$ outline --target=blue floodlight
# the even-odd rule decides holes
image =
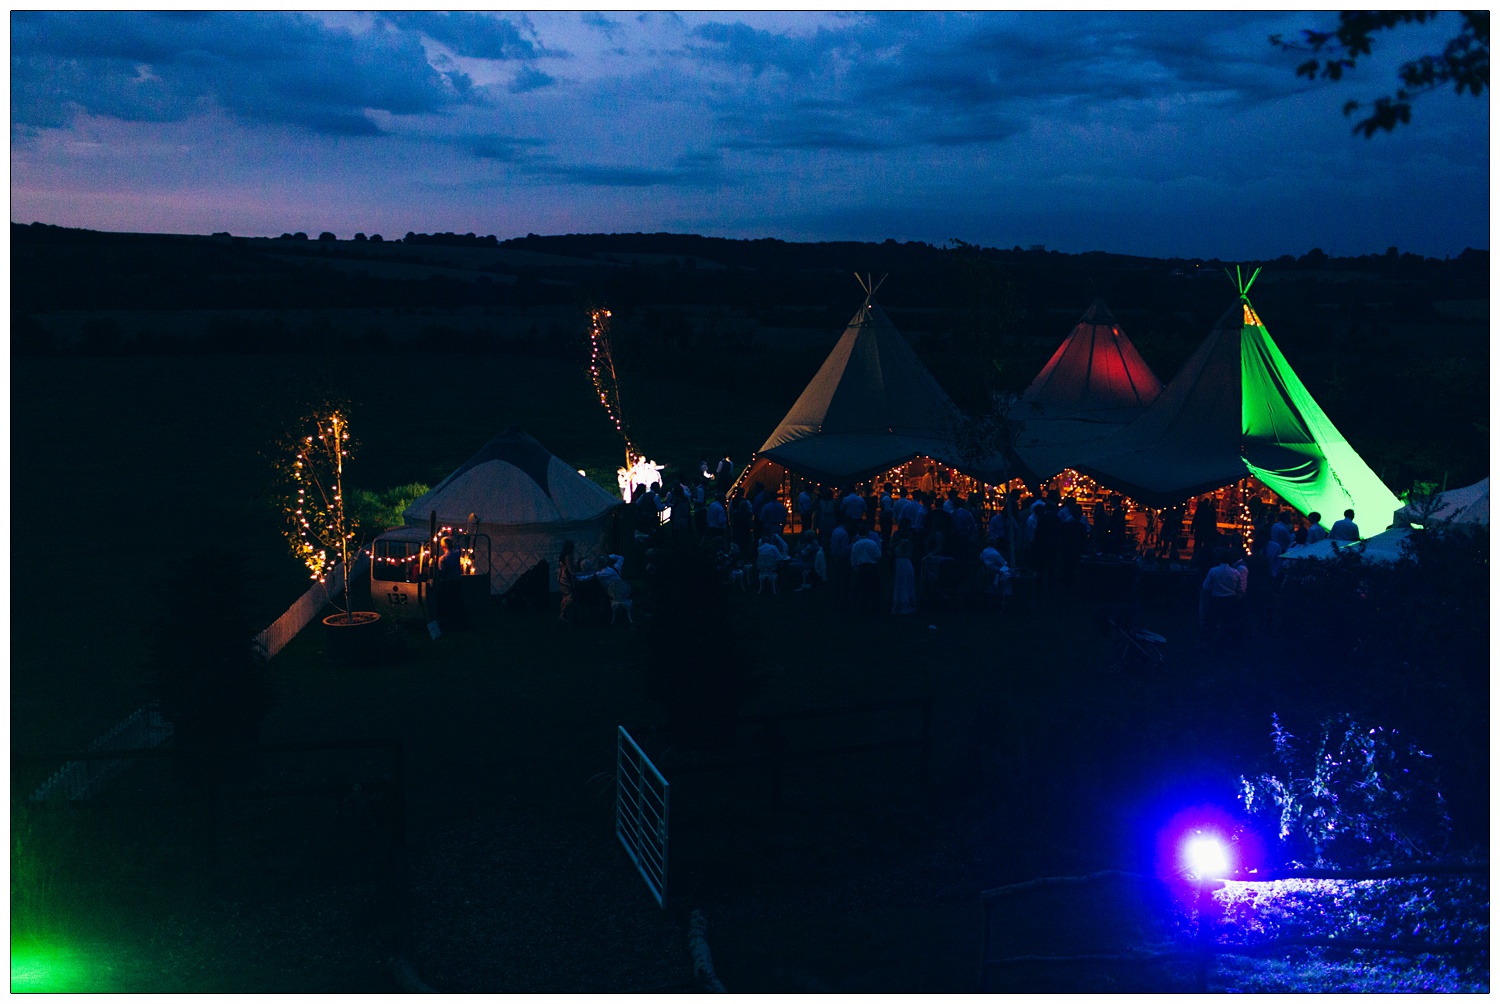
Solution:
[[[1184,847],[1184,858],[1193,877],[1200,879],[1221,878],[1231,870],[1227,852],[1223,844],[1216,838],[1199,834],[1189,838]]]

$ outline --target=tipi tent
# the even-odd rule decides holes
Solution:
[[[1024,421],[1015,450],[1035,477],[1045,480],[1087,455],[1091,445],[1136,418],[1159,395],[1162,385],[1113,317],[1103,299],[1096,299],[1024,392],[1014,416]]]
[[[476,532],[490,537],[491,592],[506,593],[521,576],[543,560],[555,563],[565,540],[573,539],[577,556],[598,558],[607,552],[611,513],[622,501],[583,476],[524,432],[512,427],[495,437],[429,492],[415,500],[403,513],[408,525],[427,526],[434,511],[441,525],[461,526],[475,516]]]
[[[1248,474],[1240,453],[1240,315],[1237,303],[1217,324],[1177,374],[1136,420],[1098,443],[1079,469],[1149,505],[1168,505],[1244,478]]]
[[[1253,475],[1303,513],[1314,511],[1335,516],[1350,508],[1371,516],[1393,511],[1398,501],[1337,430],[1288,364],[1248,300],[1249,281],[1241,289],[1240,297],[1156,400],[1134,422],[1099,444],[1097,452],[1082,465],[1101,481],[1119,486],[1149,504],[1168,504]]]
[[[1252,474],[1303,513],[1340,514],[1348,507],[1383,520],[1400,502],[1360,457],[1324,413],[1287,362],[1242,291],[1243,323],[1241,338],[1242,372],[1242,424],[1245,464]]]
[[[852,484],[924,455],[959,467],[953,436],[960,413],[879,307],[868,296],[816,374],[764,444],[739,482],[748,486],[763,477],[774,464],[815,481],[833,484]]]

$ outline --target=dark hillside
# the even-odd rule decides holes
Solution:
[[[12,224],[12,352],[19,355],[209,352],[443,351],[581,359],[585,307],[596,303],[613,309],[621,363],[717,384],[730,394],[788,405],[818,365],[862,295],[854,273],[884,277],[878,299],[961,407],[980,408],[991,390],[1020,392],[1094,297],[1103,297],[1159,377],[1169,380],[1235,295],[1224,269],[1265,267],[1252,296],[1284,353],[1340,428],[1397,491],[1416,479],[1468,483],[1488,473],[1488,252],[1470,250],[1445,261],[1396,252],[1337,260],[1320,252],[1242,263],[925,244],[737,240],[678,234],[582,234],[515,238],[415,234],[384,241],[108,233]]]

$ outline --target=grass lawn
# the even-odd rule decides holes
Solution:
[[[349,397],[358,449],[348,475],[351,486],[378,490],[415,481],[435,484],[512,422],[613,490],[621,450],[581,367],[556,360],[449,357],[396,353],[331,359],[315,356],[142,356],[15,359],[12,366],[13,567],[21,594],[12,628],[12,747],[32,751],[76,748],[91,740],[145,701],[155,585],[170,562],[209,542],[243,552],[259,619],[268,623],[307,587],[305,572],[287,552],[268,498],[272,477],[264,453],[304,402],[325,394]],[[743,461],[782,415],[775,403],[727,407],[710,386],[644,379],[629,401],[639,441],[656,457],[680,463],[728,450]],[[440,373],[452,375],[459,388],[441,401],[425,390]]]
[[[994,614],[932,609],[911,617],[854,618],[817,592],[729,598],[740,618],[764,679],[746,714],[879,698],[932,697],[934,736],[926,785],[912,749],[828,758],[789,769],[774,809],[766,775],[750,770],[690,773],[704,756],[684,747],[641,691],[642,660],[677,659],[711,675],[715,653],[685,650],[640,628],[562,625],[549,614],[490,609],[468,633],[407,632],[403,661],[357,670],[329,666],[318,631],[307,630],[270,664],[279,699],[263,730],[266,743],[401,738],[405,754],[406,879],[389,884],[388,796],[379,757],[327,752],[262,758],[254,780],[280,793],[220,806],[215,816],[168,806],[169,764],[140,764],[111,788],[111,800],[13,831],[13,911],[22,965],[58,973],[50,989],[163,991],[392,990],[393,896],[410,896],[408,956],[423,980],[448,992],[641,991],[689,978],[684,911],[703,909],[719,977],[732,992],[972,992],[979,968],[980,890],[1027,879],[1117,868],[1148,870],[1157,825],[1173,809],[1209,798],[1230,809],[1237,779],[1265,752],[1270,716],[1298,694],[1279,664],[1274,637],[1255,636],[1241,651],[1194,651],[1195,613],[1187,598],[1153,600],[1140,622],[1168,637],[1166,666],[1149,677],[1111,670],[1092,604],[1071,594],[1045,595]],[[269,420],[298,395],[306,364],[273,357],[15,361],[16,570],[48,598],[12,621],[12,750],[26,752],[81,746],[144,700],[153,569],[199,539],[227,540],[251,556],[268,619],[302,590],[303,580],[260,507]],[[611,470],[617,445],[577,368],[551,361],[486,362],[487,388],[436,408],[414,405],[413,355],[356,359],[343,374],[355,403],[358,485],[376,487],[439,478],[513,420],[573,464]],[[654,383],[637,393],[638,439],[669,461],[730,449],[742,460],[781,414],[777,404],[724,407],[710,387]],[[669,910],[658,909],[612,834],[615,726],[629,727],[673,782]],[[25,495],[29,483],[83,503],[65,517],[100,532],[103,563],[58,559],[67,539]],[[895,714],[840,725],[850,741],[911,733]],[[1013,989],[1057,988],[1042,971]]]

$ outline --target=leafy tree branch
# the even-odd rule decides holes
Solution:
[[[1459,33],[1449,40],[1440,54],[1429,54],[1403,64],[1397,74],[1401,84],[1394,94],[1376,98],[1367,116],[1356,122],[1352,131],[1370,138],[1378,131],[1393,131],[1398,124],[1410,123],[1412,101],[1420,95],[1452,85],[1458,94],[1482,95],[1488,86],[1489,11],[1458,11],[1461,22]],[[1296,74],[1311,79],[1341,80],[1345,72],[1354,70],[1360,58],[1371,55],[1374,35],[1403,25],[1428,23],[1438,17],[1438,11],[1342,11],[1339,16],[1339,25],[1334,31],[1303,30],[1304,42],[1287,42],[1279,35],[1270,36],[1270,43],[1284,50],[1308,51],[1315,54],[1296,68]],[[1349,100],[1343,108],[1346,117],[1363,108],[1359,101]]]

